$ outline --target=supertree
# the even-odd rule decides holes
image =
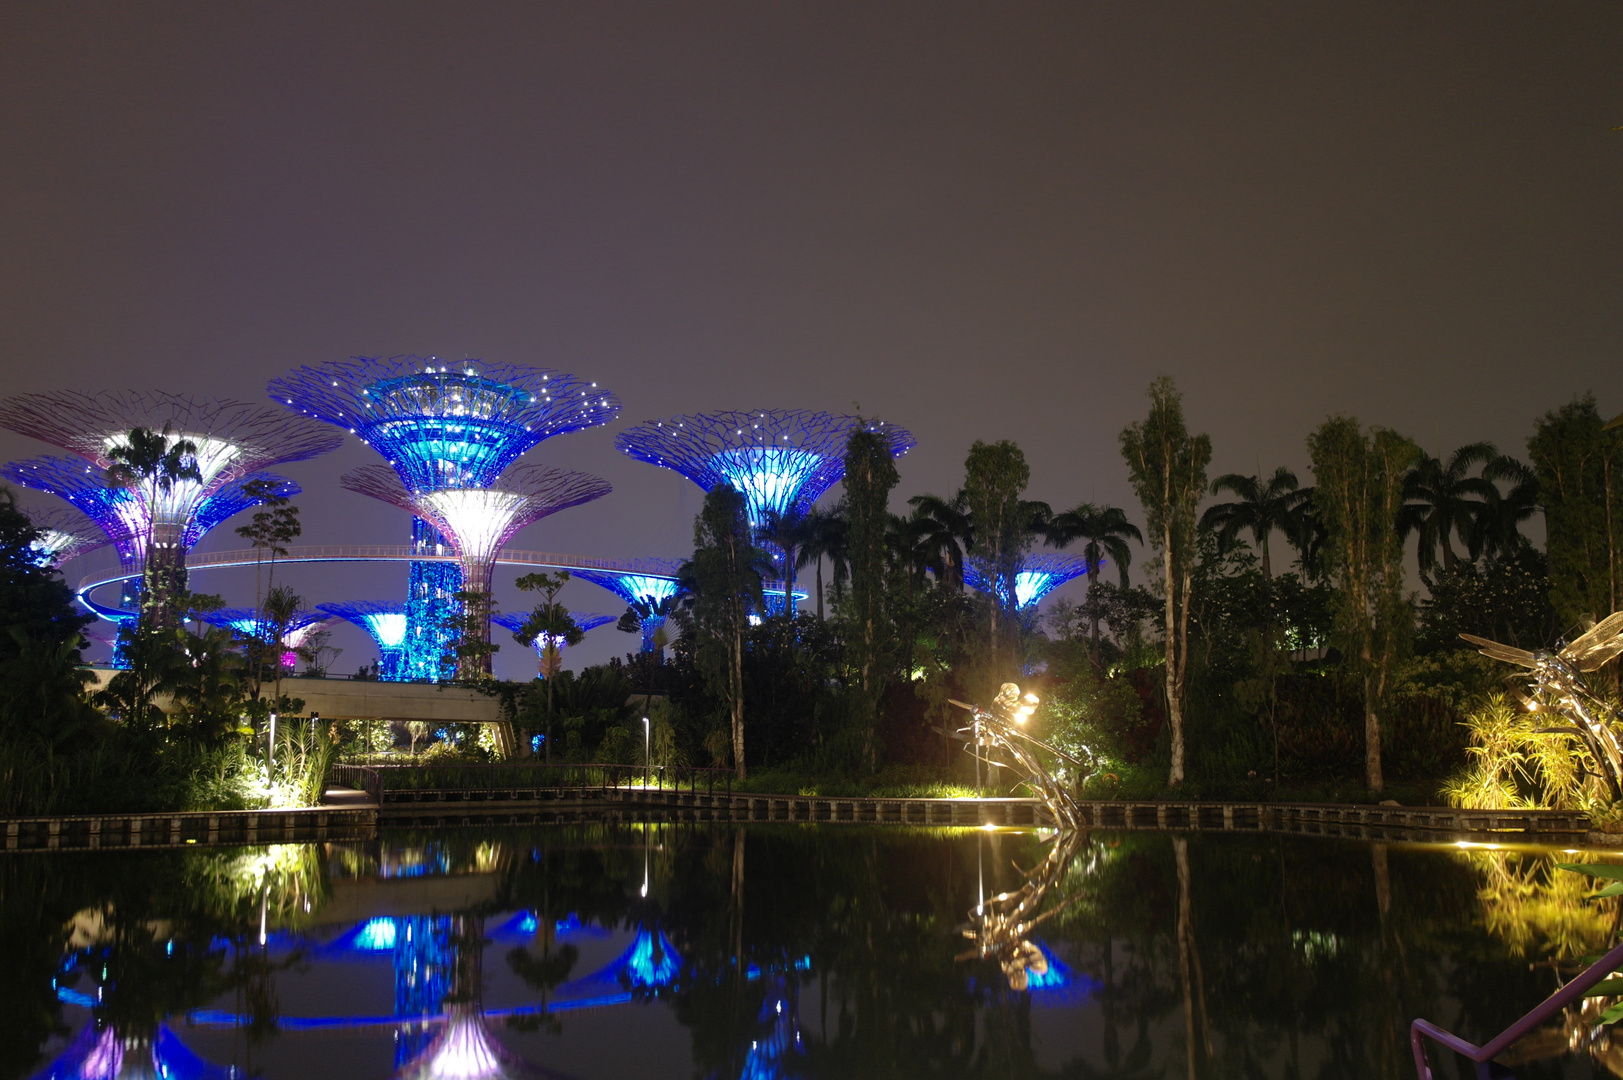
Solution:
[[[861,428],[884,434],[894,456],[906,454],[917,442],[906,430],[879,421],[813,411],[757,410],[684,415],[661,421],[644,422],[617,435],[615,446],[630,457],[679,472],[707,491],[725,482],[744,494],[750,525],[760,528],[769,509],[782,514],[809,509],[824,492],[843,477],[845,447],[851,433]]]
[[[570,575],[603,587],[623,599],[637,615],[641,633],[641,652],[656,652],[655,634],[665,624],[681,588],[677,577],[679,566],[675,561],[650,558],[635,561],[631,570],[572,569]]]
[[[292,409],[350,432],[383,455],[408,491],[413,493],[488,488],[518,457],[549,437],[605,424],[619,415],[620,400],[596,384],[556,370],[465,360],[454,362],[408,355],[389,358],[360,357],[301,368],[269,384],[270,396]],[[407,603],[408,641],[405,677],[438,678],[440,657],[450,641],[446,627],[455,615],[454,595],[464,588],[456,563],[424,560],[412,563]],[[445,554],[450,544],[420,515],[413,522],[412,547],[426,555]]]
[[[461,570],[462,592],[489,595],[495,559],[505,544],[521,529],[555,512],[599,498],[613,490],[606,481],[585,473],[532,465],[515,467],[484,488],[440,490],[422,493],[409,491],[394,472],[382,466],[364,466],[345,475],[340,481],[346,489],[402,507],[429,524],[456,556]],[[408,636],[408,651],[418,645]],[[488,625],[483,628],[488,640]]]
[[[276,629],[264,619],[262,612],[249,608],[224,608],[202,614],[203,621],[231,630],[242,638],[263,641]],[[280,643],[283,648],[282,663],[286,669],[296,666],[297,657],[295,651],[313,634],[333,617],[323,610],[296,610],[282,629]]]
[[[407,632],[405,605],[371,602],[327,603],[318,605],[320,610],[353,623],[366,630],[373,639],[379,650],[379,679],[386,681],[397,681],[404,678],[404,648]]]
[[[570,612],[578,628],[585,632],[615,621],[617,616],[598,613]],[[521,613],[501,613],[492,616],[492,621],[516,635],[522,630],[529,616]],[[545,669],[546,659],[547,635],[543,634],[533,639],[530,643],[541,664],[540,674],[545,677],[549,674]],[[566,642],[560,640],[554,642],[558,655],[568,646]]]
[[[197,471],[197,478],[132,485],[133,505],[131,529],[145,571],[158,567],[169,569],[183,582],[186,536],[195,534],[198,511],[207,500],[248,475],[277,463],[303,460],[336,449],[342,437],[312,420],[288,417],[285,412],[266,406],[158,392],[114,392],[91,395],[73,391],[18,395],[0,401],[0,426],[73,452],[103,472],[118,461],[119,451],[129,447],[132,430],[139,428],[155,433],[171,448],[184,439],[195,448],[188,461]]]
[[[1036,604],[1054,588],[1086,573],[1089,565],[1085,558],[1057,553],[1037,553],[1022,556],[1014,581],[1014,597],[1011,605],[1007,596],[1003,598],[1004,604],[1018,610],[1028,608]],[[971,560],[965,564],[964,582],[978,591],[989,593],[994,591],[993,576],[977,560]]]
[[[25,511],[26,515],[40,535],[33,545],[40,565],[59,568],[68,561],[108,544],[112,541],[97,524],[81,511],[68,507],[53,507]]]
[[[27,488],[61,497],[96,525],[117,553],[122,569],[136,575],[143,569],[147,536],[145,501],[142,493],[108,483],[101,469],[82,459],[47,455],[0,466],[0,477]],[[247,488],[258,480],[271,482],[270,494],[288,498],[302,492],[296,482],[270,473],[252,473],[227,482],[199,500],[179,537],[182,560],[211,528],[261,500],[247,494]],[[133,580],[127,583],[122,601],[133,606],[139,590]],[[100,605],[92,609],[105,618],[119,618]]]

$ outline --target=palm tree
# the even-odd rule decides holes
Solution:
[[[821,620],[824,616],[823,558],[829,559],[836,586],[844,581],[848,571],[847,552],[847,524],[841,509],[820,510],[815,507],[805,514],[807,532],[799,546],[797,570],[815,561],[817,604],[817,616]]]
[[[1469,474],[1473,466],[1490,464],[1502,457],[1491,443],[1477,442],[1458,448],[1446,462],[1426,456],[1406,475],[1404,492],[1405,504],[1399,519],[1399,533],[1406,539],[1411,532],[1418,532],[1418,561],[1422,573],[1437,565],[1437,551],[1441,549],[1443,570],[1450,570],[1458,560],[1449,538],[1458,537],[1466,546],[1468,556],[1473,559],[1481,552],[1478,524],[1486,522],[1486,514],[1501,495],[1491,480]]]
[[[911,520],[915,523],[917,550],[938,581],[960,591],[963,587],[965,555],[973,547],[974,529],[965,494],[961,489],[951,500],[928,494],[912,497],[908,501],[914,510]]]
[[[135,491],[144,499],[147,515],[143,575],[143,609],[159,619],[165,614],[169,603],[166,579],[184,572],[184,564],[172,565],[183,557],[180,535],[164,538],[161,556],[158,530],[161,497],[170,495],[181,481],[202,482],[196,458],[197,446],[191,440],[180,437],[167,422],[159,433],[143,427],[133,428],[107,451],[109,462],[104,474],[109,483]]]
[[[1097,662],[1100,642],[1098,597],[1095,592],[1100,567],[1107,556],[1117,563],[1122,588],[1128,587],[1131,552],[1126,541],[1130,539],[1143,544],[1142,532],[1129,521],[1122,509],[1110,506],[1099,507],[1092,503],[1083,503],[1070,510],[1051,516],[1047,522],[1046,537],[1051,547],[1064,548],[1079,540],[1085,541],[1082,554],[1088,565],[1088,602],[1092,653]]]
[[[1236,501],[1211,506],[1202,516],[1200,526],[1206,529],[1215,529],[1225,543],[1232,543],[1242,529],[1249,531],[1258,549],[1264,578],[1272,578],[1269,538],[1276,530],[1290,538],[1298,532],[1297,519],[1308,498],[1308,493],[1302,490],[1294,473],[1281,465],[1270,478],[1233,473],[1218,477],[1210,486],[1213,495],[1229,490],[1237,497]]]
[[[1496,497],[1492,499],[1476,532],[1476,538],[1482,554],[1492,557],[1511,554],[1528,546],[1529,542],[1520,529],[1520,524],[1541,511],[1537,475],[1527,464],[1507,455],[1501,455],[1483,467],[1481,476],[1494,484]],[[1511,485],[1507,492],[1498,492],[1499,480]]]
[[[784,615],[790,619],[794,616],[793,591],[796,570],[808,560],[798,557],[801,549],[813,541],[817,522],[812,519],[811,512],[791,506],[784,510],[765,509],[761,524],[755,529],[755,539],[759,542],[775,547],[781,552],[784,592]]]

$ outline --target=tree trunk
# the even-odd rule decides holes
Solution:
[[[732,741],[736,776],[740,781],[746,778],[743,711],[742,646],[742,629],[735,624],[730,650],[729,664],[730,668]]]
[[[1088,574],[1088,595],[1092,660],[1096,668],[1101,667],[1100,636],[1096,591],[1098,572],[1097,559],[1090,559]]]
[[[1164,529],[1165,589],[1165,681],[1169,723],[1171,727],[1171,763],[1168,786],[1179,786],[1185,780],[1185,745],[1180,678],[1182,644],[1179,639],[1175,597],[1178,587],[1178,570],[1172,543],[1172,532],[1170,524]]]
[[[1366,760],[1367,784],[1370,791],[1380,793],[1384,787],[1382,767],[1380,719],[1377,711],[1373,673],[1368,673],[1364,677]],[[1366,651],[1366,665],[1370,659]]]
[[[824,620],[824,598],[822,564],[822,556],[818,555],[816,565],[817,616],[820,622]]]

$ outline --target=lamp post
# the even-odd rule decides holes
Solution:
[[[645,730],[645,780],[644,787],[647,788],[649,783],[650,763],[651,758],[650,721],[648,717],[644,716],[642,720]]]

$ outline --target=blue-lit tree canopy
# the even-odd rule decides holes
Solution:
[[[585,632],[615,621],[617,616],[598,613],[578,612],[570,612],[571,616],[579,628]],[[516,635],[522,630],[529,616],[521,613],[501,613],[493,616],[491,620]],[[540,635],[530,642],[539,659],[543,659],[547,643],[545,635]],[[559,640],[554,643],[560,654],[567,646],[566,642]]]
[[[655,651],[654,636],[667,619],[668,602],[679,593],[678,564],[673,561],[649,558],[636,561],[637,570],[613,571],[590,569],[571,569],[572,576],[597,584],[625,600],[638,614],[641,632],[641,650],[649,653]]]
[[[108,484],[101,469],[83,459],[43,456],[0,466],[0,477],[22,486],[61,497],[97,525],[117,551],[121,565],[130,570],[140,569],[147,532],[147,510],[142,493]],[[267,472],[245,475],[220,485],[196,501],[179,531],[182,554],[194,547],[211,528],[258,502],[244,492],[248,484],[261,480],[272,481],[276,495],[291,497],[302,490],[294,481]]]
[[[224,608],[202,614],[203,619],[211,624],[229,629],[244,639],[267,641],[277,628],[263,619],[261,612],[250,608]],[[331,614],[320,610],[301,610],[294,612],[282,629],[281,642],[286,651],[283,657],[283,666],[292,667],[296,659],[292,653],[313,633],[332,618]]]
[[[382,455],[410,494],[490,488],[523,453],[550,437],[606,424],[618,416],[621,404],[615,395],[571,374],[529,366],[491,364],[473,359],[451,362],[409,355],[386,358],[361,357],[304,367],[268,384],[274,401],[354,434]],[[407,628],[403,677],[437,679],[442,657],[451,642],[448,627],[456,615],[455,593],[481,585],[464,579],[465,566],[426,561],[412,563],[406,606]],[[413,547],[427,554],[453,546],[431,515],[420,514],[413,526]]]
[[[269,384],[269,393],[278,403],[351,432],[384,456],[410,490],[417,492],[488,487],[522,454],[549,437],[606,424],[617,417],[621,407],[617,396],[569,373],[525,366],[488,364],[478,359],[453,362],[411,356],[360,358],[305,367]]]
[[[707,491],[725,482],[744,494],[751,525],[759,528],[767,511],[804,511],[843,476],[846,443],[851,432],[862,426],[885,435],[893,455],[901,456],[917,444],[906,430],[877,421],[813,411],[759,410],[682,415],[667,420],[644,422],[619,434],[615,446],[628,456],[681,473]]]
[[[403,669],[407,623],[405,605],[370,602],[326,603],[318,605],[320,611],[346,620],[365,629],[374,641],[379,651],[379,679],[386,681],[398,681],[404,679]]]
[[[1013,608],[1024,609],[1036,604],[1056,587],[1086,573],[1088,569],[1088,560],[1077,556],[1055,553],[1037,553],[1023,556],[1014,581],[1015,594]],[[993,592],[991,576],[984,567],[972,560],[965,564],[964,582],[980,592]]]
[[[59,567],[78,556],[106,545],[112,541],[94,521],[77,509],[61,506],[42,509],[31,509],[25,512],[31,523],[39,531],[39,537],[32,545],[41,566]]]

